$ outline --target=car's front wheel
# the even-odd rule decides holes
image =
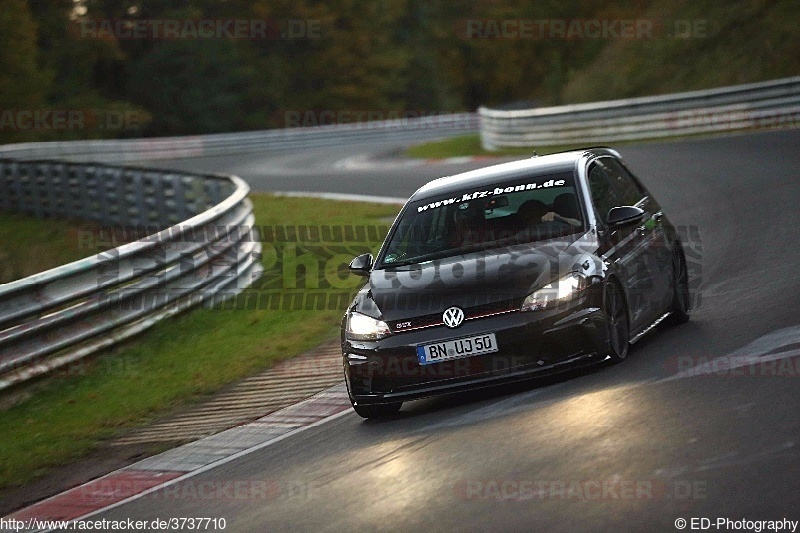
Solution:
[[[604,304],[604,309],[606,316],[606,320],[608,331],[608,350],[607,354],[610,358],[612,362],[617,363],[622,361],[627,358],[629,347],[629,327],[627,313],[627,309],[622,291],[616,283],[611,282],[606,285]]]
[[[402,405],[402,402],[391,402],[393,403],[363,405],[353,404],[353,408],[358,415],[366,419],[385,417],[396,414],[400,409]]]
[[[679,324],[687,322],[690,317],[690,299],[688,278],[688,274],[685,256],[680,243],[676,243],[676,248],[672,255],[673,277],[673,294],[670,319],[673,324]]]

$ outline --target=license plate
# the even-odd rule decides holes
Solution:
[[[425,365],[453,359],[463,358],[495,352],[499,350],[494,333],[488,333],[480,335],[418,346],[417,351],[418,360],[421,365]]]

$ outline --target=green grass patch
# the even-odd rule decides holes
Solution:
[[[50,219],[40,219],[20,214],[0,212],[0,284],[6,283],[86,257],[94,252],[81,245],[81,234],[94,228],[94,224]]]
[[[160,323],[132,341],[41,382],[31,397],[3,410],[0,419],[0,488],[23,483],[46,473],[48,468],[83,457],[105,440],[172,410],[200,400],[224,386],[265,369],[276,362],[298,354],[336,336],[346,302],[341,308],[313,309],[266,308],[262,309],[198,309]],[[360,279],[347,276],[341,265],[349,255],[377,249],[380,239],[365,240],[356,232],[351,242],[319,242],[316,237],[289,242],[292,229],[328,227],[386,227],[385,219],[396,214],[398,206],[252,195],[257,223],[276,238],[264,243],[265,276],[248,294],[312,293],[329,292],[354,294]]]
[[[506,148],[496,151],[487,151],[481,145],[479,133],[453,137],[443,140],[424,143],[412,146],[406,150],[405,155],[412,158],[437,159],[452,157],[475,156],[520,156],[520,158],[536,154],[545,155],[577,148],[582,148],[589,145],[573,145],[510,148]]]

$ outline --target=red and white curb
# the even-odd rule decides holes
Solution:
[[[81,520],[139,498],[249,454],[301,432],[347,414],[352,409],[343,383],[317,394],[306,400],[267,415],[250,423],[242,425],[145,459],[134,464],[10,514],[4,520],[28,521],[32,519],[45,520]]]
[[[341,342],[337,339],[318,346],[308,352],[276,364],[263,372],[242,380],[232,387],[195,407],[146,426],[109,442],[110,447],[160,442],[174,443],[178,441],[186,442],[207,437],[235,426],[239,426],[304,400],[343,381]]]

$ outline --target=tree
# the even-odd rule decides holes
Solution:
[[[253,69],[242,59],[235,43],[228,41],[201,41],[177,40],[157,42],[147,54],[132,63],[129,70],[129,96],[138,104],[149,110],[154,116],[147,133],[152,135],[168,135],[231,131],[247,129],[247,95],[252,85]]]
[[[50,73],[38,66],[37,59],[37,29],[26,0],[6,0],[0,12],[0,114],[0,143],[32,138],[36,131],[19,131],[19,117],[21,112],[36,110],[43,105],[45,96],[51,82]]]

